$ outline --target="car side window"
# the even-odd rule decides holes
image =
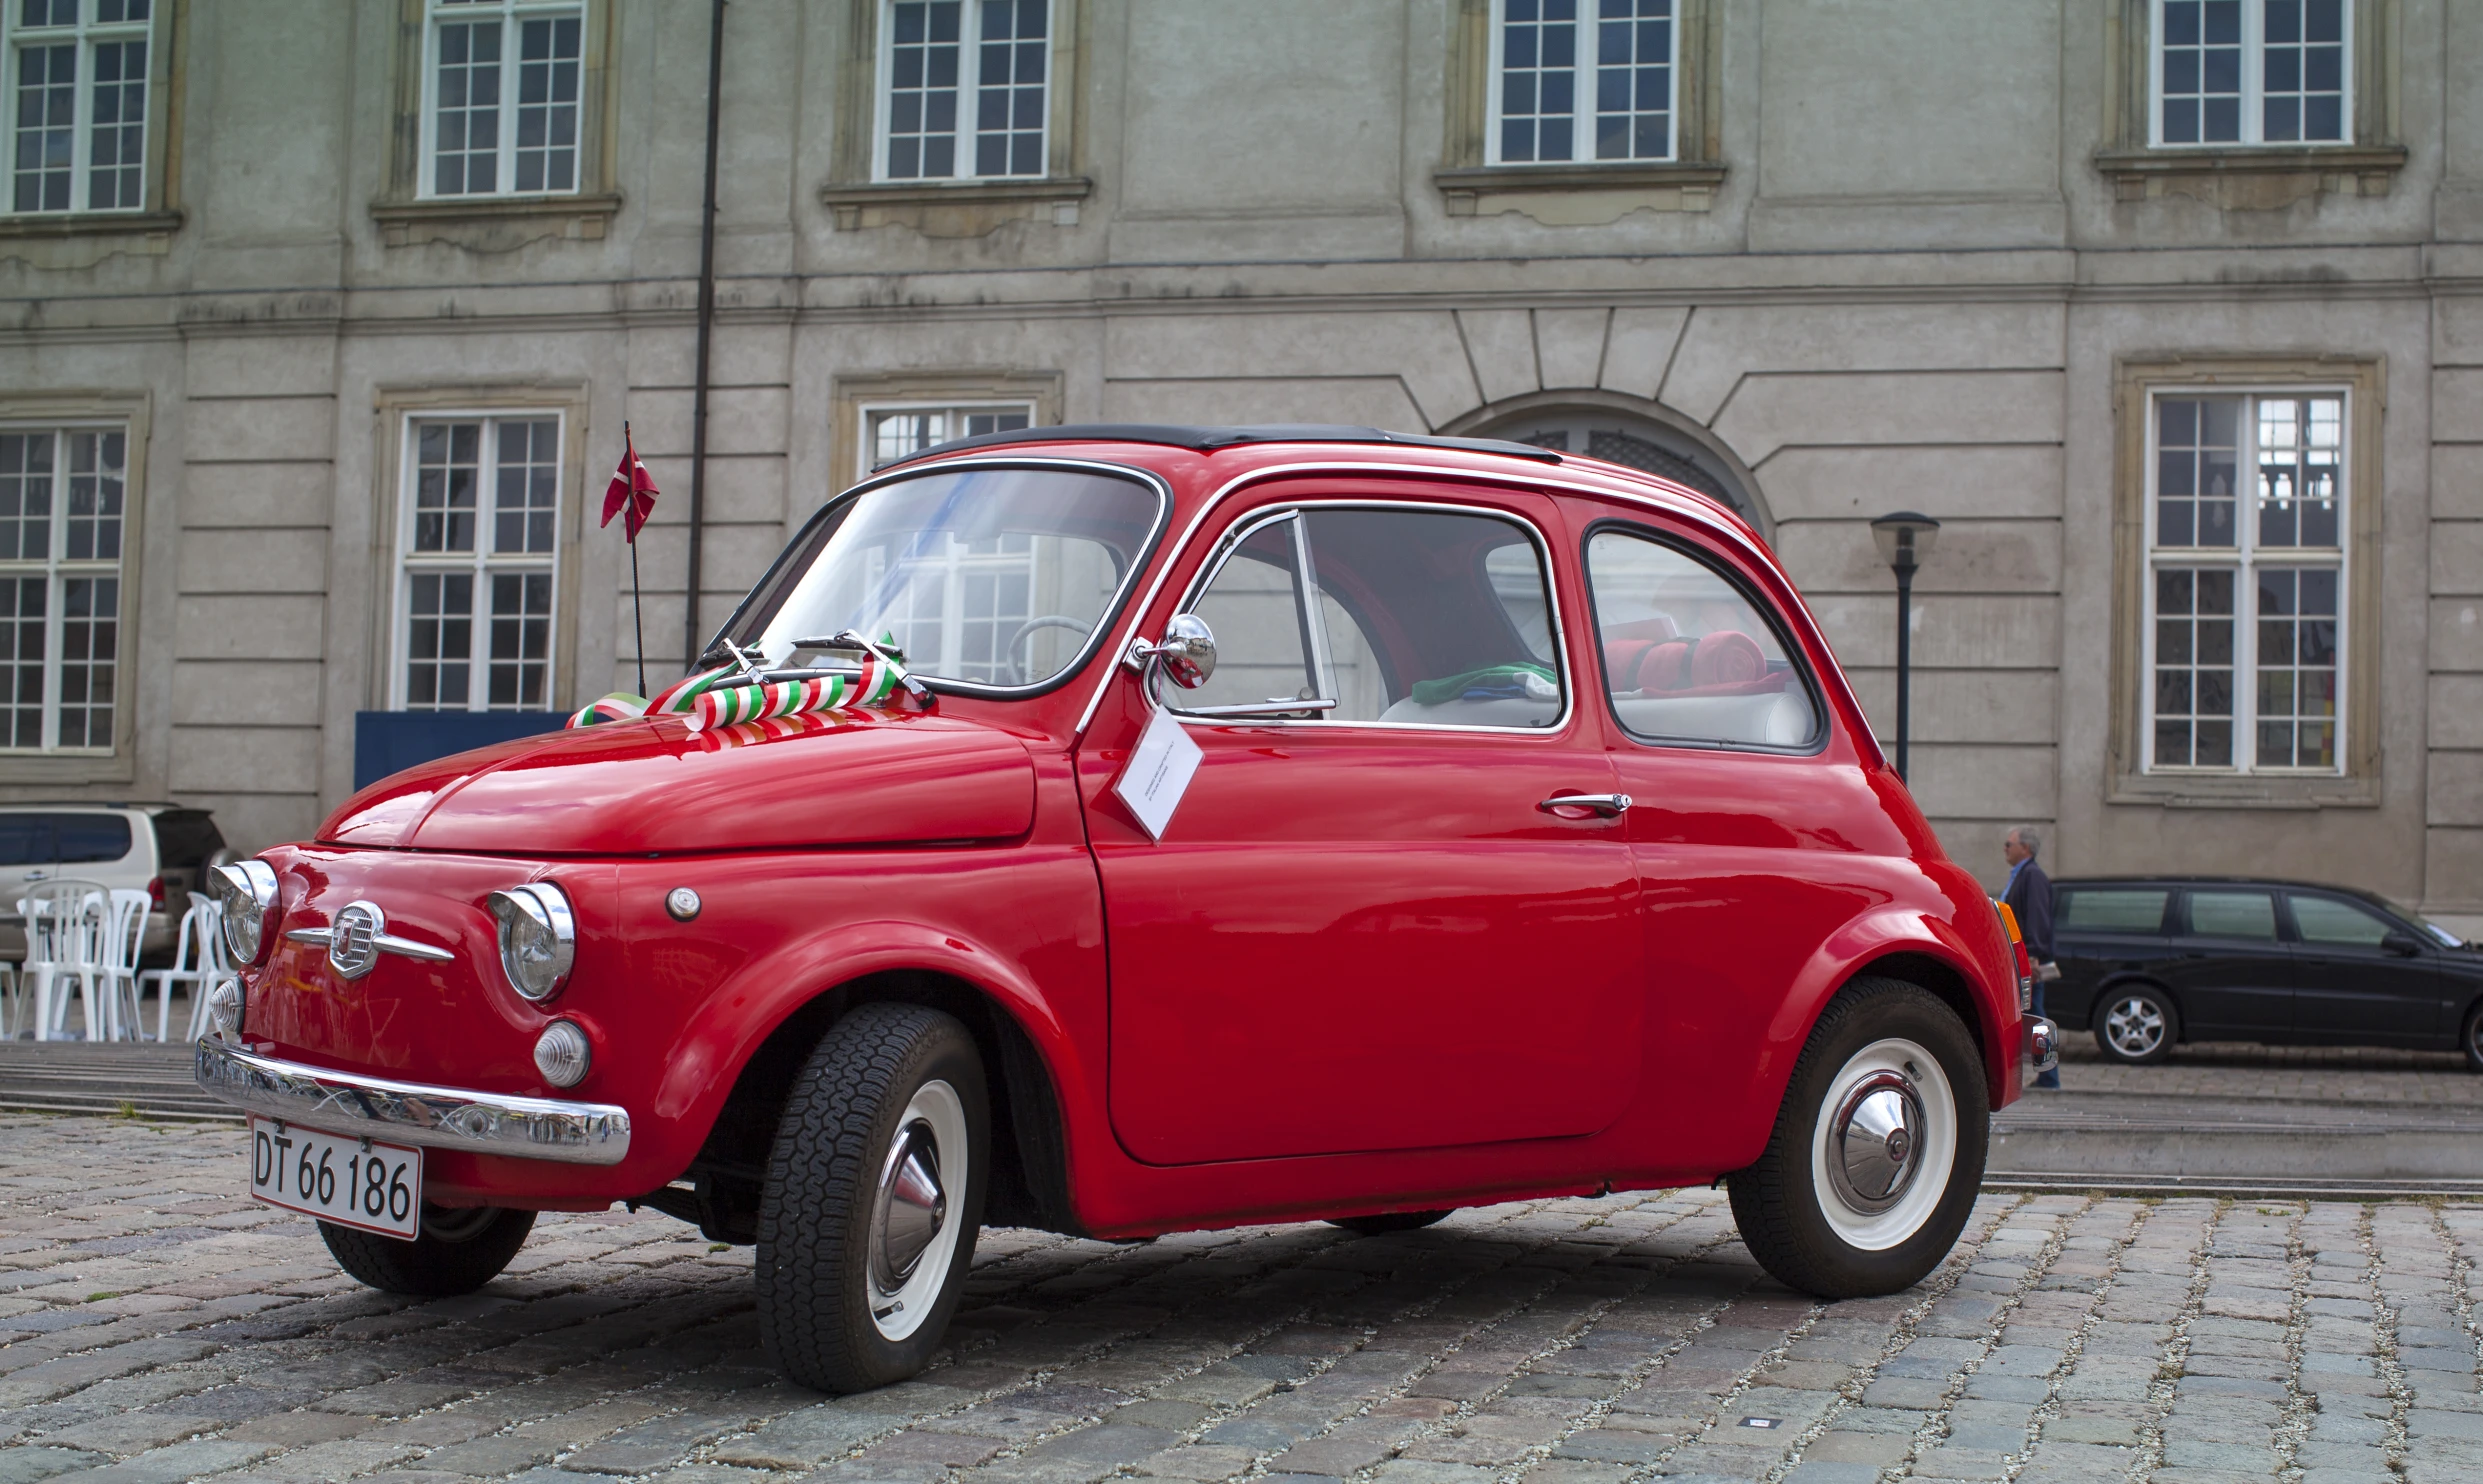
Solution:
[[[133,836],[127,816],[99,814],[68,814],[59,816],[56,860],[63,865],[119,861],[130,853]]]
[[[2189,930],[2193,936],[2274,942],[2277,936],[2273,897],[2268,891],[2234,890],[2192,890],[2188,895]]]
[[[2304,942],[2332,946],[2378,947],[2393,926],[2368,910],[2340,899],[2292,893],[2289,898],[2297,930]]]
[[[53,816],[37,814],[10,813],[0,815],[0,866],[25,866],[51,863],[54,857]]]
[[[2161,935],[2169,891],[2161,889],[2079,887],[2057,891],[2057,930],[2099,933]]]
[[[1609,530],[1592,535],[1586,549],[1607,688],[1614,714],[1627,731],[1645,740],[1733,746],[1801,747],[1816,740],[1820,720],[1811,692],[1778,630],[1734,583],[1710,565],[1670,545],[1631,533]]]
[[[1207,685],[1165,698],[1178,711],[1288,699],[1333,701],[1332,706],[1302,715],[1330,722],[1548,728],[1563,714],[1564,694],[1542,553],[1524,525],[1494,516],[1428,509],[1313,507],[1258,524],[1233,546],[1191,609],[1216,633],[1220,660]]]

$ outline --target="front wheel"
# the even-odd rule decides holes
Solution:
[[[762,1192],[757,1232],[756,1283],[761,1338],[788,1376],[800,1384],[842,1395],[906,1380],[928,1364],[958,1303],[979,1230],[988,1161],[989,1115],[983,1064],[969,1032],[953,1017],[918,1005],[882,1003],[862,1005],[831,1028],[794,1082],[777,1129]]]
[[[1766,1271],[1790,1287],[1829,1299],[1871,1296],[1904,1290],[1930,1272],[1951,1249],[1970,1212],[1984,1168],[1989,1132],[1988,1092],[1980,1049],[1955,1012],[1916,986],[1885,979],[1860,979],[1842,990],[1819,1020],[1793,1072],[1769,1144],[1757,1162],[1729,1178],[1731,1203],[1743,1240]]]
[[[501,1208],[445,1208],[424,1205],[416,1238],[410,1241],[321,1221],[318,1225],[323,1241],[345,1272],[362,1283],[385,1292],[428,1298],[459,1296],[478,1290],[506,1268],[530,1233],[536,1212]]]
[[[2150,985],[2121,986],[2099,997],[2093,1014],[2094,1032],[2100,1050],[2108,1059],[2126,1064],[2147,1064],[2166,1060],[2179,1031],[2178,1016],[2168,997]]]

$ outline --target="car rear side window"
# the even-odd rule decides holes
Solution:
[[[154,828],[163,869],[193,870],[201,867],[226,844],[210,814],[203,811],[171,811],[155,816]]]
[[[132,835],[128,817],[116,814],[65,814],[57,817],[57,846],[54,860],[63,865],[117,861],[130,854]]]
[[[2060,930],[2102,933],[2155,935],[2162,933],[2169,891],[2165,889],[2080,887],[2057,892],[2060,903],[2058,926]]]
[[[1804,677],[1778,630],[1739,587],[1711,565],[1665,543],[1623,531],[1605,530],[1588,539],[1587,561],[1611,706],[1624,729],[1646,740],[1732,746],[1803,747],[1817,739],[1820,719]]]
[[[2290,900],[2297,930],[2304,942],[2335,946],[2377,947],[2392,928],[2391,924],[2364,908],[2334,898],[2293,894]]]
[[[2189,929],[2193,936],[2273,942],[2277,936],[2273,897],[2268,891],[2235,890],[2194,890],[2188,894]]]

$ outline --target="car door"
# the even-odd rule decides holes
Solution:
[[[1644,902],[1653,1077],[1682,1108],[1740,1108],[1767,1059],[1765,1043],[1783,1010],[1785,994],[1838,929],[1886,898],[1873,872],[1901,850],[1860,766],[1821,758],[1825,719],[1811,678],[1766,600],[1725,558],[1685,530],[1605,522],[1588,526],[1582,548],[1619,787],[1631,800],[1629,836]],[[1723,1157],[1734,1119],[1693,1116],[1669,1130],[1664,1157],[1692,1166]]]
[[[2165,956],[2174,951],[2175,940],[2166,937],[2166,917],[2172,894],[2167,887],[2132,882],[2090,881],[2055,885],[2055,960],[2063,972],[2060,980],[2046,987],[2046,1007],[2051,1017],[2068,1029],[2093,1029],[2100,999],[2110,1000],[2112,987],[2126,980],[2161,978]]]
[[[1235,523],[1184,607],[1214,627],[1220,660],[1207,686],[1165,695],[1201,756],[1161,839],[1151,840],[1109,790],[1116,751],[1087,773],[1091,837],[1104,889],[1110,965],[1110,1108],[1117,1135],[1140,1160],[1175,1163],[1441,1146],[1593,1133],[1630,1102],[1642,1057],[1636,903],[1627,849],[1610,814],[1541,804],[1557,796],[1612,794],[1612,767],[1579,715],[1540,530],[1547,502],[1513,493],[1487,503],[1325,502],[1263,507]],[[1089,734],[1126,749],[1148,717],[1134,675]],[[1215,708],[1294,702],[1330,704],[1253,717],[1208,715]]]
[[[2365,905],[2336,894],[2288,890],[2286,896],[2295,931],[2293,1024],[2296,1040],[2336,1044],[2435,1046],[2454,1033],[2454,1008],[2447,1004],[2435,952],[2412,932]],[[2414,947],[2411,954],[2385,944],[2391,932]]]
[[[2291,953],[2279,934],[2276,893],[2266,886],[2193,886],[2183,891],[2183,926],[2173,954],[2163,961],[2162,977],[2183,1013],[2185,1039],[2283,1042],[2291,1034],[2293,994]]]

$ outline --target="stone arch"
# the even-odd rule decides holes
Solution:
[[[1590,389],[1556,389],[1504,399],[1462,416],[1439,430],[1449,434],[1506,438],[1600,458],[1638,468],[1714,496],[1738,512],[1771,542],[1774,524],[1755,477],[1739,458],[1706,428],[1660,404],[1619,393]]]

